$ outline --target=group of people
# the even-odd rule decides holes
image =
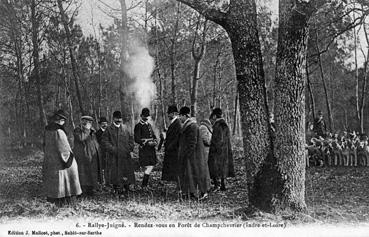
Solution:
[[[189,107],[183,107],[178,111],[177,106],[173,105],[168,108],[167,113],[170,123],[164,137],[163,132],[158,139],[149,121],[150,113],[148,108],[142,108],[140,121],[135,125],[133,134],[123,122],[121,111],[114,111],[111,125],[105,117],[100,118],[97,132],[92,125],[94,120],[92,116],[86,115],[81,116],[81,123],[73,130],[74,144],[73,149],[68,140],[64,125],[67,119],[67,115],[62,109],[54,113],[45,129],[44,138],[44,148],[45,156],[43,166],[43,181],[45,193],[48,201],[61,205],[69,202],[73,196],[92,196],[99,188],[104,187],[118,194],[131,191],[136,181],[134,170],[135,166],[132,155],[136,143],[138,147],[139,164],[144,170],[141,186],[145,190],[150,189],[150,175],[158,161],[156,152],[161,149],[164,143],[164,155],[161,181],[175,182],[179,194],[202,200],[207,198],[210,191],[222,191],[226,190],[225,178],[235,176],[229,128],[222,115],[222,110],[218,108],[214,109],[208,119],[202,120],[199,125],[195,118],[190,116],[191,112]]]
[[[369,166],[369,155],[368,136],[365,134],[359,134],[354,131],[352,133],[344,132],[341,134],[337,133],[333,134],[326,131],[326,127],[322,112],[318,111],[318,116],[315,120],[312,128],[310,128],[314,133],[308,144],[306,145],[307,155],[307,166]]]

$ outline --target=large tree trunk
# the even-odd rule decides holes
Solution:
[[[273,207],[275,210],[288,209],[295,211],[301,211],[306,209],[305,196],[305,99],[305,72],[306,54],[308,30],[308,21],[312,12],[308,12],[310,8],[303,3],[298,3],[293,0],[280,1],[279,6],[279,20],[278,43],[276,65],[275,96],[275,130],[274,151],[278,169],[272,169],[274,173],[273,182],[270,182],[270,198],[274,199]],[[272,161],[271,166],[276,165]]]
[[[266,91],[264,74],[262,62],[261,48],[258,33],[257,24],[256,5],[255,1],[233,1],[230,6],[228,20],[224,27],[228,33],[231,40],[238,84],[239,102],[241,117],[241,124],[243,135],[243,142],[249,195],[250,203],[257,206],[265,201],[262,196],[258,196],[260,185],[256,183],[255,176],[259,171],[264,160],[271,150],[270,133],[268,123],[268,110],[266,98]]]
[[[266,91],[264,73],[262,63],[261,47],[258,34],[256,5],[255,1],[231,1],[227,13],[216,10],[204,2],[192,0],[179,0],[197,10],[208,18],[223,26],[230,38],[232,46],[232,50],[235,63],[237,81],[238,81],[239,102],[241,117],[241,124],[243,136],[243,143],[248,187],[249,191],[249,200],[255,205],[264,201],[257,197],[257,193],[255,182],[255,175],[259,172],[261,165],[265,158],[271,151],[270,128],[268,124],[268,110],[266,96]]]
[[[305,60],[307,32],[308,27],[307,23],[314,7],[304,1],[285,0],[280,2],[280,21],[277,58],[277,68],[275,97],[276,141],[272,140],[271,128],[268,119],[268,107],[260,44],[258,35],[256,11],[256,1],[241,1],[231,0],[226,11],[215,9],[204,1],[188,0],[178,0],[187,4],[204,15],[209,19],[223,26],[230,37],[235,64],[238,87],[245,160],[250,203],[263,210],[272,211],[283,209],[304,210],[306,206],[304,196],[305,182],[305,119],[304,88],[305,84],[303,71]]]
[[[75,58],[72,40],[72,37],[68,23],[69,23],[68,18],[63,7],[63,5],[62,0],[57,0],[58,6],[62,20],[62,23],[65,31],[68,48],[72,67],[72,70],[75,87],[78,103],[80,111],[81,114],[85,114],[85,112],[81,95],[80,91],[79,80],[78,70],[77,66],[77,62]]]

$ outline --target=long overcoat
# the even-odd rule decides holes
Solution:
[[[134,145],[133,137],[129,131],[126,125],[122,124],[118,127],[113,124],[111,124],[102,135],[102,147],[105,151],[107,160],[106,175],[107,178],[106,183],[121,186],[124,184],[133,184],[135,181],[134,168],[134,164],[130,154],[133,151]]]
[[[157,159],[155,147],[153,146],[149,146],[147,142],[146,144],[143,139],[152,139],[156,141],[156,136],[154,133],[150,123],[146,122],[145,122],[141,120],[138,124],[135,125],[134,130],[134,139],[137,144],[139,144],[139,160],[140,166],[144,167],[145,166],[153,166],[157,163]]]
[[[207,161],[208,163],[208,158],[210,146],[212,134],[212,128],[211,124],[209,120],[204,120],[200,122],[200,126],[199,127],[202,140],[204,144],[205,150],[206,163]]]
[[[68,160],[73,154],[65,132],[62,126],[55,124],[51,124],[45,127],[44,139],[45,145],[44,149],[43,176],[43,184],[45,195],[50,198],[63,198],[81,194],[82,192],[79,180],[77,163],[74,158],[70,166],[66,169],[66,164]]]
[[[179,138],[181,130],[181,123],[177,117],[169,126],[166,134],[166,138],[164,144],[165,151],[164,155],[162,173],[162,180],[171,181],[178,181],[179,166],[178,161]]]
[[[231,177],[235,177],[234,168],[234,164],[232,151],[230,137],[230,130],[227,124],[223,118],[218,118],[213,126],[213,132],[209,152],[209,158],[208,162],[209,166],[210,176],[213,179]]]
[[[79,177],[81,186],[91,186],[95,188],[102,182],[102,166],[101,153],[99,145],[96,137],[96,133],[93,129],[89,130],[80,125],[74,129],[74,146],[73,150],[78,166]]]
[[[208,166],[206,162],[204,145],[199,131],[199,127],[196,122],[195,118],[189,118],[184,124],[181,131],[179,142],[179,162],[180,166],[179,177],[179,184],[182,192],[187,193],[191,193],[196,195],[198,190],[202,193],[207,192],[210,188],[210,182],[209,171]]]
[[[101,168],[103,171],[104,181],[107,180],[107,175],[106,171],[107,163],[107,154],[103,148],[102,143],[102,136],[104,132],[101,128],[96,132],[96,137],[100,147],[101,154],[100,159],[101,157],[101,164],[102,162]]]

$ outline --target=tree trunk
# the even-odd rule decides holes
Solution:
[[[191,112],[191,116],[194,117],[196,116],[197,110],[198,81],[200,78],[200,68],[202,59],[204,55],[206,41],[205,43],[207,21],[204,22],[204,26],[202,34],[202,36],[199,48],[196,45],[197,32],[200,24],[201,19],[200,16],[199,16],[195,32],[195,35],[192,44],[192,54],[194,61],[194,66],[192,78],[192,84],[190,102]]]
[[[246,168],[246,177],[248,185],[248,196],[252,204],[257,205],[258,202],[263,202],[264,197],[258,198],[256,194],[258,185],[255,185],[255,176],[259,171],[264,160],[271,151],[271,142],[270,129],[268,123],[268,111],[265,82],[262,60],[261,47],[258,34],[256,5],[255,1],[230,1],[227,14],[214,9],[204,2],[192,0],[179,0],[190,6],[204,15],[209,19],[214,21],[222,26],[227,32],[231,42],[236,71],[236,76],[238,83],[241,125],[243,136],[243,144]]]
[[[315,42],[316,46],[316,49],[318,53],[317,57],[318,59],[318,64],[320,72],[320,74],[322,82],[325,95],[325,98],[328,116],[328,126],[330,131],[333,131],[334,127],[334,125],[331,110],[331,105],[330,103],[328,91],[324,74],[323,66],[322,64],[320,51],[319,46],[318,37],[316,32],[316,38]]]
[[[275,98],[275,132],[274,149],[275,159],[269,164],[274,175],[264,174],[268,177],[273,177],[273,182],[270,182],[270,201],[273,201],[273,210],[285,210],[302,211],[306,209],[305,196],[305,169],[306,165],[305,156],[305,75],[306,52],[308,32],[308,21],[311,14],[303,3],[297,3],[293,0],[280,1],[279,6],[279,20],[278,43],[276,63]],[[263,182],[269,182],[265,178]],[[277,165],[277,169],[273,168]]]
[[[236,131],[237,123],[237,118],[238,102],[238,91],[236,91],[235,99],[234,104],[234,121],[232,134],[235,135]]]
[[[173,36],[171,39],[170,61],[171,79],[171,104],[176,104],[177,100],[176,87],[176,79],[175,75],[176,63],[176,48],[177,44],[176,44],[178,32],[180,16],[181,13],[180,8],[180,2],[177,7],[176,21],[175,24],[174,29]]]
[[[241,124],[243,136],[243,142],[249,197],[251,204],[258,206],[258,203],[264,203],[263,197],[258,198],[257,194],[259,193],[258,188],[261,188],[255,179],[256,174],[260,171],[262,164],[266,157],[271,151],[271,143],[268,125],[268,109],[266,97],[266,91],[264,74],[262,62],[261,48],[258,34],[256,8],[256,1],[232,1],[229,11],[227,22],[224,26],[231,40],[233,56],[235,61],[236,75],[238,83],[239,101],[241,117]]]
[[[37,91],[37,97],[39,113],[40,127],[43,128],[46,124],[46,116],[43,103],[43,98],[40,79],[40,73],[39,52],[39,41],[38,37],[39,31],[39,16],[36,15],[36,4],[35,0],[31,0],[31,12],[32,34],[32,40],[33,52],[32,50],[33,62],[34,66],[33,73],[35,79]]]
[[[62,0],[57,0],[58,6],[62,20],[62,23],[65,31],[69,54],[72,66],[72,69],[75,87],[78,103],[80,111],[81,114],[85,114],[85,112],[81,95],[80,91],[78,70],[77,63],[77,62],[75,58],[73,46],[72,41],[72,37],[68,23],[69,23],[68,18],[63,7],[63,5]]]
[[[364,54],[365,62],[364,62],[363,81],[362,90],[360,108],[360,127],[361,133],[364,133],[365,129],[364,128],[364,112],[366,100],[367,82],[369,71],[368,73],[369,54],[369,47],[366,54],[366,58]],[[364,22],[363,26],[366,42],[368,46],[369,46],[369,37],[368,34],[369,33],[366,27],[367,27],[365,23]]]
[[[354,44],[354,55],[355,73],[355,106],[356,118],[358,123],[358,127],[360,127],[361,121],[360,114],[359,95],[359,72],[358,68],[357,51],[357,34],[356,27],[353,28]],[[355,18],[355,11],[353,14],[354,20]]]
[[[281,1],[280,6],[280,21],[277,58],[277,68],[275,102],[276,131],[275,135],[278,139],[272,140],[271,128],[268,119],[268,107],[260,43],[258,33],[255,1],[241,1],[231,0],[226,13],[214,8],[203,1],[189,0],[178,0],[187,4],[207,17],[224,27],[230,37],[235,64],[238,86],[244,151],[250,203],[263,210],[269,211],[290,208],[294,210],[304,210],[306,206],[304,198],[305,184],[305,128],[304,81],[303,72],[306,48],[307,31],[308,27],[307,22],[314,8],[308,3],[291,0]],[[275,141],[275,158],[273,155]]]
[[[131,118],[131,97],[126,89],[130,86],[130,79],[124,70],[124,66],[125,66],[128,60],[128,26],[127,9],[125,0],[120,0],[121,12],[121,25],[119,30],[120,34],[121,44],[120,43],[121,51],[121,65],[120,63],[121,71],[121,76],[119,84],[120,84],[119,88],[119,92],[122,116],[125,123],[130,124],[130,120],[135,118]]]

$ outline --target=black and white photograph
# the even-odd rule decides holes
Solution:
[[[0,236],[236,236],[348,236],[361,237],[369,235],[369,0],[0,0]]]

